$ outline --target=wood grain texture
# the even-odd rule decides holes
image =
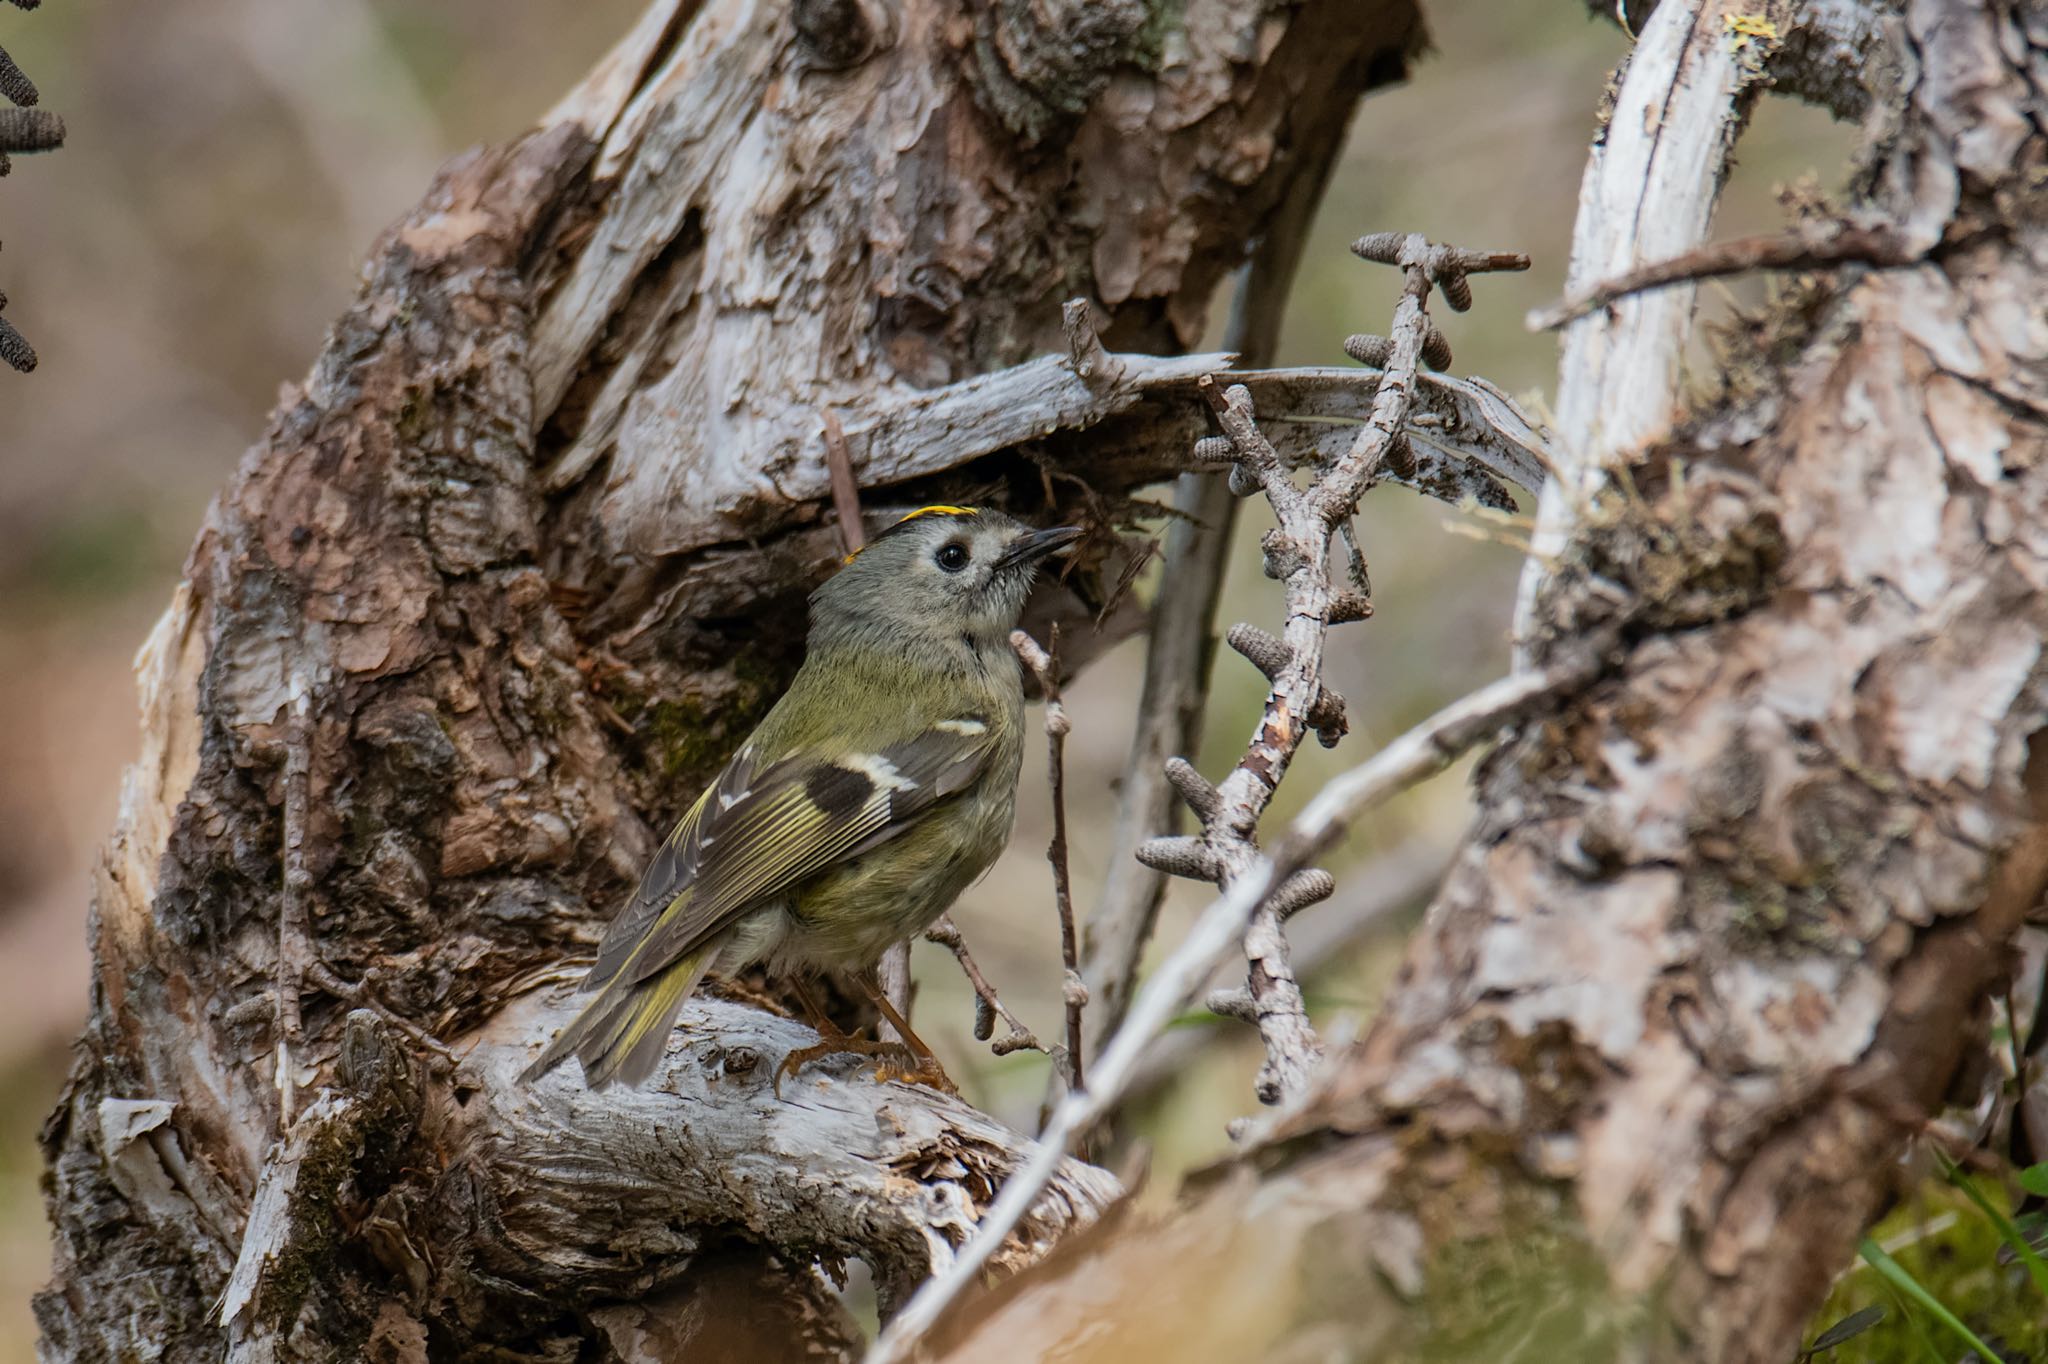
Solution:
[[[2047,290],[2041,80],[2048,44],[2015,7],[1928,3],[1905,7],[1861,212],[1937,243],[1930,263],[1809,282],[1764,316],[1753,343],[1730,351],[1725,386],[1616,466],[1629,476],[1580,504],[1530,610],[1531,667],[1543,667],[1606,627],[1625,641],[1613,670],[1557,716],[1522,727],[1477,773],[1478,817],[1370,1033],[1324,1074],[1321,1092],[1213,1176],[1208,1195],[1167,1227],[1079,1249],[941,1326],[948,1358],[973,1359],[994,1340],[1026,1339],[1041,1356],[1107,1361],[1139,1339],[1175,1341],[1177,1359],[1314,1358],[1364,1339],[1389,1352],[1470,1357],[1785,1359],[1868,1223],[1892,1199],[1899,1158],[1981,1047],[2015,927],[2048,888],[2048,813],[2039,738],[2048,722],[2048,540],[2048,332],[2016,303]],[[1119,1325],[1088,1336],[1072,1324],[1107,1283],[1121,1286]],[[1185,1270],[1169,1303],[1142,1293],[1172,1240]]]
[[[820,441],[824,408],[836,411],[872,511],[904,499],[995,502],[1038,520],[1093,509],[1101,554],[1134,490],[1184,467],[1195,377],[1215,361],[1173,358],[1301,165],[1323,163],[1363,89],[1398,77],[1422,36],[1413,6],[1201,0],[1160,17],[1134,6],[965,5],[945,0],[659,0],[590,77],[522,138],[456,158],[368,254],[358,294],[209,511],[175,600],[141,659],[144,740],[94,885],[95,1005],[64,1100],[44,1131],[56,1247],[53,1285],[36,1301],[46,1357],[64,1360],[274,1358],[647,1358],[688,1339],[844,1359],[857,1332],[823,1274],[860,1257],[896,1295],[942,1259],[1029,1143],[948,1099],[831,1070],[807,1071],[785,1106],[761,1094],[793,1026],[740,1005],[706,1004],[669,1056],[671,1085],[596,1107],[567,1088],[507,1089],[508,1066],[568,1004],[544,993],[590,948],[664,828],[773,700],[797,662],[807,593],[838,560]],[[353,1013],[470,1048],[459,1067],[410,1042],[418,1105],[371,1114],[344,1074]],[[1084,296],[1122,364],[1086,383],[1061,363],[1060,304]],[[1100,1212],[1114,1185],[1078,1165],[1011,1267]],[[730,1059],[747,1046],[767,1058],[749,1080]]]

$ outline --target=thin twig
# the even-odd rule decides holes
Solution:
[[[848,557],[860,551],[864,544],[864,529],[861,513],[858,482],[852,468],[851,459],[842,424],[834,411],[826,409],[823,414],[823,439],[831,497],[846,553]]]
[[[1135,860],[1135,848],[1159,832],[1175,832],[1179,811],[1162,769],[1169,756],[1194,752],[1214,653],[1214,621],[1233,535],[1237,504],[1222,473],[1183,474],[1174,491],[1175,516],[1166,529],[1159,592],[1152,609],[1144,677],[1137,700],[1130,751],[1124,769],[1108,872],[1085,924],[1082,974],[1091,995],[1086,1041],[1092,1055],[1118,1026],[1135,990],[1138,973],[1165,894],[1165,876]]]
[[[1659,288],[1761,270],[1819,270],[1846,263],[1860,263],[1881,267],[1897,267],[1913,263],[1919,256],[1897,231],[1883,227],[1862,228],[1829,223],[1824,229],[1804,228],[1787,233],[1755,235],[1704,245],[1667,260],[1652,262],[1596,284],[1528,314],[1526,324],[1530,331],[1554,330],[1631,295]]]
[[[1079,970],[1079,953],[1072,894],[1067,835],[1064,771],[1064,743],[1070,727],[1058,684],[1058,624],[1051,625],[1047,647],[1041,647],[1025,630],[1012,631],[1011,647],[1037,680],[1044,705],[1044,727],[1048,740],[1048,750],[1052,833],[1046,853],[1052,872],[1060,929],[1063,969],[1062,995],[1065,1009],[1066,1041],[1065,1079],[1070,1088],[1083,1088],[1083,1024],[1088,992]]]
[[[831,496],[846,556],[850,558],[864,547],[865,539],[858,484],[842,425],[836,413],[828,408],[822,413],[822,433]],[[906,939],[887,948],[877,966],[878,983],[881,993],[906,1021],[910,1018],[913,1000],[910,960],[911,943]],[[906,1041],[885,1017],[877,1020],[877,1035],[884,1040]]]
[[[1326,785],[1296,820],[1269,857],[1259,857],[1201,915],[1187,936],[1142,986],[1121,1028],[1096,1058],[1090,1088],[1071,1092],[1057,1105],[1028,1164],[1012,1174],[970,1238],[945,1269],[926,1282],[880,1334],[865,1364],[899,1364],[937,1321],[945,1309],[980,1273],[1037,1199],[1078,1137],[1120,1103],[1149,1047],[1220,965],[1237,949],[1256,909],[1287,876],[1324,851],[1363,813],[1439,771],[1507,723],[1545,708],[1598,675],[1614,639],[1611,634],[1584,640],[1545,668],[1506,677],[1451,704],[1399,737],[1366,762]]]
[[[949,913],[940,917],[924,934],[926,940],[946,948],[952,953],[975,994],[977,1007],[974,1035],[978,1041],[991,1041],[994,1021],[999,1016],[1008,1030],[1005,1036],[992,1042],[991,1049],[998,1057],[1020,1050],[1046,1050],[1034,1034],[1003,1003],[997,991],[980,969]]]

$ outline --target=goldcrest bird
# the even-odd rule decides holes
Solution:
[[[1041,558],[1081,537],[1073,526],[1037,531],[994,511],[935,505],[911,513],[877,536],[813,593],[806,658],[790,687],[670,834],[604,938],[583,987],[601,991],[523,1076],[533,1080],[575,1053],[590,1087],[646,1081],[658,1064],[681,1009],[708,969],[729,973],[763,961],[778,975],[865,971],[894,943],[923,931],[994,862],[1010,837],[1022,754],[1023,694],[1020,669],[1009,643]]]

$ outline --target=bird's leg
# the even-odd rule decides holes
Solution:
[[[917,1034],[903,1015],[874,980],[863,974],[861,983],[878,1009],[904,1040],[910,1053],[918,1062],[917,1070],[905,1073],[904,1078],[949,1094],[958,1094],[957,1087],[946,1073],[932,1049]]]
[[[788,1052],[772,1079],[778,1098],[780,1082],[813,1061],[834,1054],[851,1054],[883,1058],[880,1079],[903,1078],[950,1094],[958,1092],[929,1049],[869,980],[862,981],[893,1026],[906,1038],[908,1042],[870,1040],[846,1034],[833,1023],[801,980],[792,980],[792,988],[820,1039],[818,1043]],[[903,1067],[898,1070],[889,1064],[892,1060]]]
[[[792,976],[788,983],[797,997],[807,1022],[813,1027],[823,1041],[845,1040],[848,1036],[830,1017],[811,991],[807,982],[801,976]]]

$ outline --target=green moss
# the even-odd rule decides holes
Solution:
[[[331,1116],[314,1128],[302,1157],[290,1202],[291,1233],[264,1276],[256,1307],[263,1320],[282,1332],[296,1319],[316,1285],[336,1281],[335,1256],[345,1237],[339,1210],[344,1191],[354,1185],[358,1196],[382,1182],[402,1155],[417,1118],[417,1092],[406,1060],[387,1044],[389,1056],[382,1071],[356,1080],[369,1085],[341,1112]]]
[[[394,421],[394,429],[405,447],[412,448],[419,446],[432,425],[433,409],[425,390],[416,386],[406,388]]]
[[[1764,489],[1726,470],[1716,471],[1707,487],[1675,459],[1655,474],[1662,486],[1652,501],[1633,482],[1652,470],[1623,471],[1595,500],[1583,521],[1584,531],[1558,577],[1558,593],[1582,593],[1591,582],[1620,585],[1629,596],[1625,609],[1633,624],[1667,632],[1726,620],[1756,606],[1774,590],[1787,548],[1782,527]]]
[[[2009,1361],[2048,1357],[2048,1310],[2022,1264],[1999,1264],[2000,1231],[1960,1193],[1934,1178],[1874,1229],[1874,1239],[1891,1245],[1894,1258],[1929,1292]],[[1868,1265],[1858,1264],[1840,1282],[1810,1324],[1806,1343],[1859,1310],[1875,1305],[1885,1307],[1886,1319],[1816,1357],[1832,1364],[1925,1364],[1930,1357],[1955,1358],[1962,1352],[1951,1337],[1919,1307],[1908,1308]],[[1986,1188],[1994,1202],[1999,1191]],[[1929,1355],[1928,1341],[1940,1354]]]
[[[788,680],[782,671],[742,652],[730,664],[731,686],[711,704],[700,695],[646,700],[618,709],[646,739],[651,763],[665,780],[709,776],[743,740],[778,699]]]
[[[1185,29],[1186,0],[1155,0],[1148,8],[1145,22],[1133,39],[1131,57],[1132,63],[1147,71],[1157,72],[1162,69],[1170,37]]]
[[[1492,1359],[1569,1360],[1585,1363],[1635,1356],[1653,1325],[1654,1303],[1615,1294],[1603,1264],[1559,1194],[1512,1175],[1499,1182],[1506,1208],[1483,1219],[1494,1229],[1485,1236],[1455,1236],[1438,1244],[1427,1260],[1421,1305],[1428,1324],[1416,1358],[1433,1361]]]

